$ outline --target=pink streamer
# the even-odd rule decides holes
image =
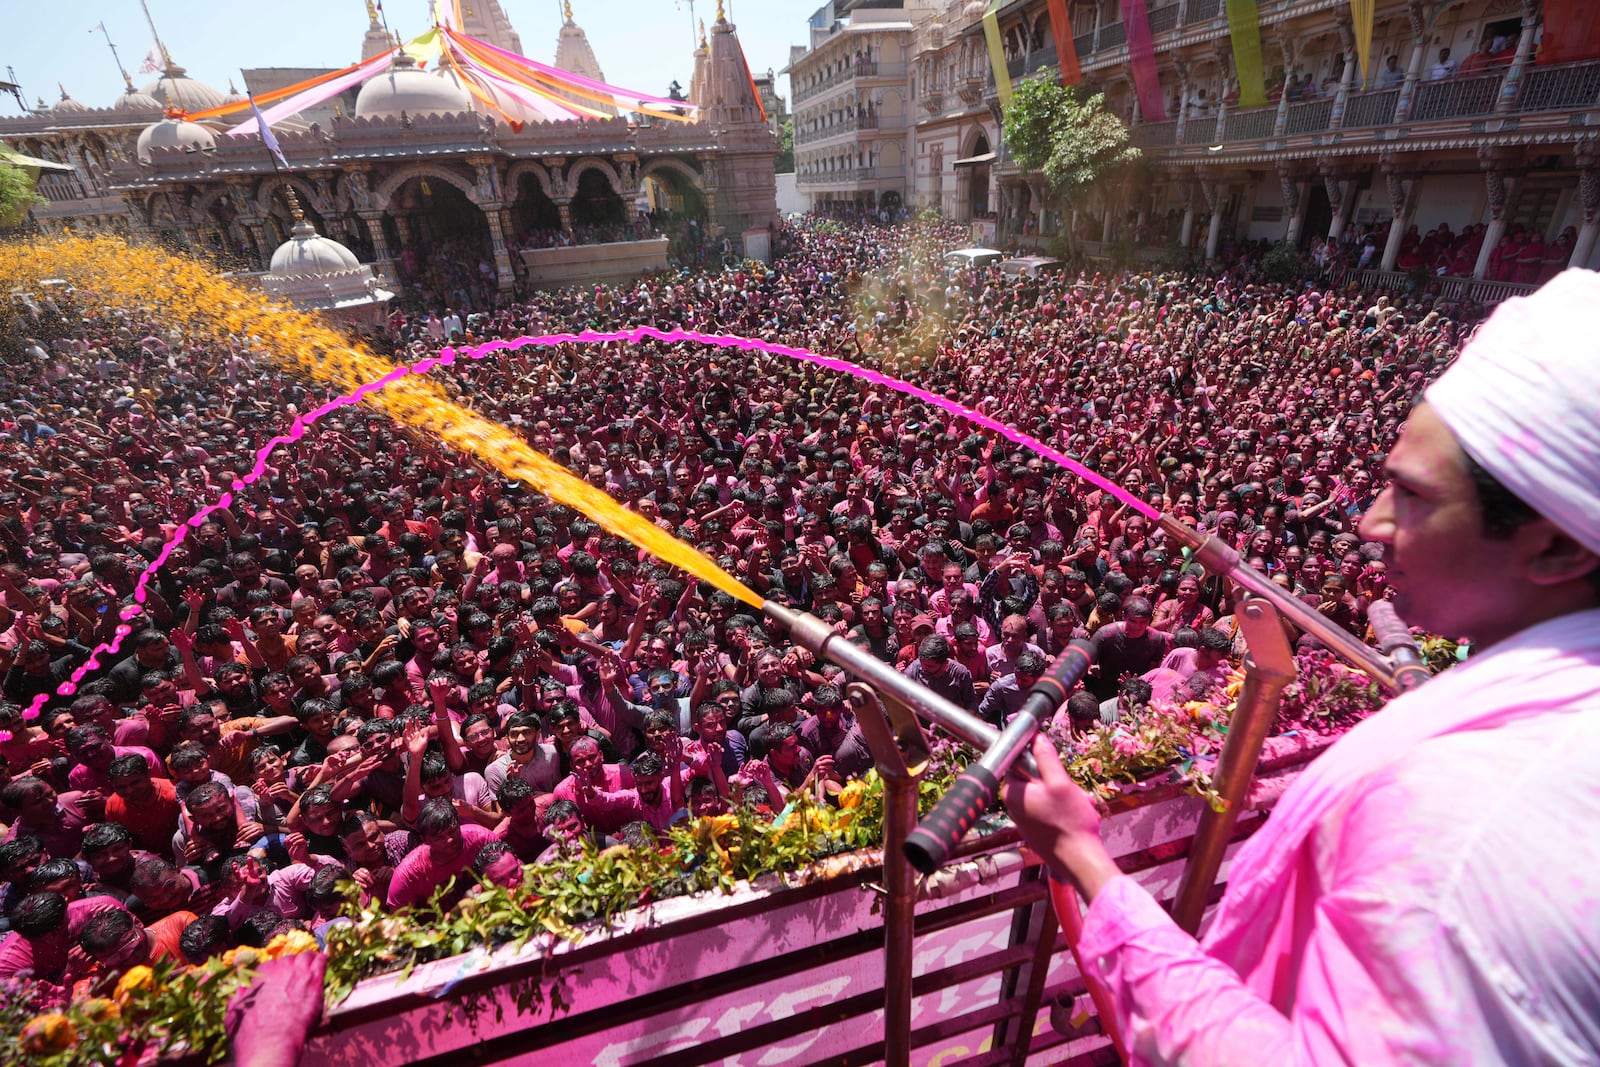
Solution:
[[[622,100],[690,111],[698,110],[694,105],[681,101],[644,95],[609,84],[601,82],[536,61],[452,30],[451,34],[463,37],[475,46],[525,68],[547,76],[594,92],[614,95]]]
[[[894,377],[804,349],[738,336],[642,326],[627,330],[548,334],[522,337],[512,340],[496,339],[475,347],[445,349],[437,356],[398,366],[382,377],[296,417],[287,432],[273,437],[255,452],[255,466],[214,503],[204,506],[180,525],[155,558],[138,576],[132,598],[138,605],[148,601],[148,584],[191,530],[200,527],[213,512],[231,505],[235,495],[264,477],[272,451],[299,441],[313,424],[335,409],[352,405],[410,374],[426,374],[436,367],[452,365],[460,355],[477,360],[498,352],[568,344],[637,343],[648,338],[668,343],[685,341],[715,347],[784,356],[850,375],[874,385],[893,389],[992,431],[1047,458],[1154,520],[1160,513],[1109,480],[1048,445],[985,414]],[[114,639],[95,648],[88,659],[56,690],[56,696],[73,697],[82,678],[101,664],[101,653],[116,654],[132,629],[125,622],[116,628]],[[24,712],[25,719],[36,719],[49,697],[41,693]],[[124,608],[121,617],[125,620],[138,613],[134,608]]]
[[[1125,0],[1123,7],[1123,19],[1130,60],[1130,65],[1140,105],[1143,122],[1161,122],[1166,118],[1149,23],[1146,0]]]
[[[395,49],[366,61],[348,74],[294,95],[266,109],[262,115],[268,125],[272,126],[328,99],[349,87],[366,81],[385,72]],[[258,121],[252,117],[225,132],[230,136],[242,136],[258,132]]]

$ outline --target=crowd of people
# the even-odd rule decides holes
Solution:
[[[649,557],[575,513],[365,409],[342,409],[269,459],[267,476],[185,536],[138,603],[133,583],[183,521],[254,465],[253,449],[330,395],[247,347],[192,337],[139,309],[78,306],[63,293],[22,319],[0,374],[0,644],[0,914],[0,978],[25,976],[65,993],[77,980],[166,957],[190,961],[334,921],[352,881],[364,900],[392,909],[522,876],[523,866],[592,844],[650,848],[675,821],[746,807],[776,814],[801,793],[825,800],[872,764],[836,673],[734,599]],[[780,356],[657,342],[522,350],[435,371],[457,395],[631,508],[704,550],[762,596],[814,613],[938,693],[999,724],[1069,639],[1088,635],[1098,652],[1094,674],[1059,714],[1065,728],[1086,731],[1216,687],[1239,650],[1229,583],[1195,568],[1137,511],[1027,452],[899,394]],[[1042,278],[944,271],[960,229],[926,223],[785,227],[774,264],[675,273],[613,288],[567,289],[440,324],[439,308],[409,306],[391,320],[392,355],[413,362],[449,341],[644,324],[759,337],[884,369],[1013,424],[1078,457],[1135,496],[1237,545],[1256,566],[1355,635],[1366,634],[1365,607],[1388,593],[1383,553],[1358,532],[1411,397],[1454,358],[1470,314],[1315,286],[1267,284],[1246,256],[1213,273],[1066,274]],[[121,626],[127,639],[72,689],[62,685]]]

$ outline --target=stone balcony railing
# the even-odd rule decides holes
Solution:
[[[1132,131],[1133,143],[1145,149],[1245,146],[1266,141],[1269,147],[1291,138],[1313,137],[1336,131],[1371,131],[1394,125],[1402,92],[1399,88],[1350,93],[1340,121],[1335,125],[1336,102],[1330,98],[1292,103],[1281,113],[1278,105],[1242,110],[1229,110],[1219,121],[1215,115],[1189,115],[1180,142],[1177,121],[1135,125]],[[1405,126],[1410,127],[1484,119],[1499,114],[1509,120],[1541,113],[1600,110],[1600,60],[1527,69],[1507,105],[1505,73],[1418,83]]]

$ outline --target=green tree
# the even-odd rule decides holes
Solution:
[[[27,169],[6,162],[0,158],[0,227],[10,228],[22,222],[34,205],[46,202],[35,192],[36,176]]]
[[[1052,195],[1067,209],[1095,204],[1108,209],[1119,199],[1124,179],[1134,177],[1143,154],[1132,144],[1128,126],[1106,108],[1103,94],[1061,85],[1056,69],[1047,67],[1018,85],[1004,116],[1003,133],[1007,149],[1020,168],[1042,174]]]
[[[794,144],[794,122],[792,117],[785,119],[780,142],[780,150],[775,160],[775,173],[789,173],[795,171]]]

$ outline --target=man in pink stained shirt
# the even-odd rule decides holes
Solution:
[[[493,830],[482,826],[461,823],[450,799],[432,799],[423,804],[415,827],[422,844],[406,856],[395,870],[386,898],[389,908],[405,907],[428,900],[436,889],[471,866],[479,850],[486,844],[497,839]],[[456,894],[464,892],[472,879],[468,878],[456,886]]]
[[[1413,412],[1386,463],[1389,483],[1363,522],[1363,536],[1383,543],[1401,614],[1427,631],[1470,636],[1474,655],[1357,726],[1291,784],[1266,825],[1235,855],[1225,895],[1202,943],[1177,928],[1156,901],[1119,870],[1099,839],[1097,809],[1066,776],[1048,743],[1035,745],[1041,781],[1007,780],[1006,806],[1052,873],[1090,901],[1079,953],[1108,989],[1135,1064],[1600,1064],[1600,761],[1600,479],[1600,275],[1572,269],[1533,296],[1504,302]]]

